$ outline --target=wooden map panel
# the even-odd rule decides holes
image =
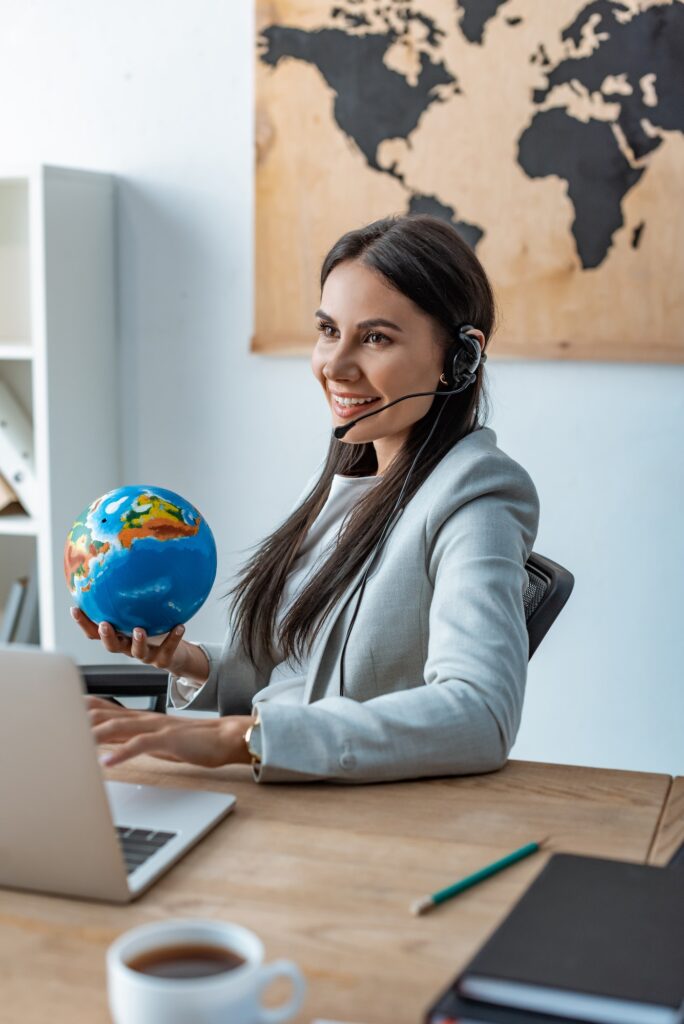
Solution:
[[[309,354],[315,338],[313,314],[319,303],[319,266],[327,250],[343,232],[392,213],[428,212],[451,221],[474,248],[493,281],[501,314],[494,355],[528,358],[684,362],[684,194],[684,2],[663,0],[390,0],[258,0],[256,36],[256,301],[253,352]]]

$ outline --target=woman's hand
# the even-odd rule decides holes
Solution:
[[[209,662],[201,648],[182,639],[184,628],[183,624],[175,626],[160,645],[153,645],[148,642],[145,630],[139,627],[134,628],[132,637],[116,631],[110,623],[104,622],[97,624],[91,620],[77,607],[71,607],[71,614],[74,620],[90,639],[99,639],[108,652],[125,655],[148,665],[163,669],[200,683],[205,683],[209,675]]]
[[[86,700],[94,736],[97,744],[118,744],[117,749],[101,757],[101,763],[109,766],[118,765],[139,754],[146,754],[163,759],[186,762],[206,767],[214,767],[236,763],[252,763],[243,735],[253,720],[250,716],[232,716],[208,719],[197,719],[129,709],[118,706],[103,698],[88,696]]]

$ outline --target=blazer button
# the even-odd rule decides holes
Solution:
[[[350,770],[356,767],[357,761],[356,757],[350,753],[344,753],[340,758],[340,765],[345,769]]]

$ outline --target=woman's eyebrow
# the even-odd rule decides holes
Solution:
[[[387,327],[402,332],[402,328],[397,324],[391,321],[381,318],[374,318],[361,321],[357,324],[357,328],[365,328],[379,326]],[[313,316],[328,320],[331,324],[336,324],[335,319],[320,308]]]

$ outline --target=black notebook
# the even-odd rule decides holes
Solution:
[[[684,1020],[684,870],[678,866],[660,868],[614,860],[555,854],[461,975],[456,986],[461,997],[535,1012],[576,1018],[598,1024],[681,1024]]]
[[[583,1020],[562,1016],[533,1013],[525,1010],[493,1005],[465,999],[457,993],[455,987],[451,987],[435,1002],[426,1015],[425,1024],[587,1024]]]

